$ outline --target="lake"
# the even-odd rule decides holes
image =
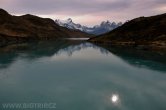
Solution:
[[[166,55],[162,53],[158,52],[143,51],[139,50],[118,48],[112,47],[98,46],[87,42],[75,41],[71,41],[63,40],[65,41],[45,42],[28,43],[8,46],[0,49],[0,109],[11,110],[9,106],[7,108],[5,104],[22,104],[20,108],[13,107],[12,110],[22,110],[24,104],[52,104],[52,108],[46,107],[41,110],[53,110],[51,109],[60,110],[166,110]],[[31,105],[30,110],[42,109],[40,106],[35,107]]]

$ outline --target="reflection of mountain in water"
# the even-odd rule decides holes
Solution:
[[[133,66],[139,67],[142,68],[148,68],[150,69],[162,71],[166,71],[166,52],[149,51],[141,50],[136,49],[132,48],[115,47],[110,47],[105,45],[100,46],[106,49],[112,53],[113,54],[119,57],[127,63]]]
[[[60,40],[62,41],[45,42],[27,43],[23,44],[13,45],[6,47],[0,49],[0,69],[2,68],[6,68],[12,64],[16,59],[20,57],[25,59],[32,60],[43,57],[49,57],[55,55],[62,55],[60,54],[65,53],[69,56],[72,56],[73,53],[90,47],[96,50],[101,50],[99,51],[103,54],[109,54],[110,52],[119,57],[128,63],[132,65],[137,67],[148,68],[155,70],[166,71],[166,54],[162,53],[151,52],[138,50],[131,49],[117,48],[112,48],[104,46],[104,48],[97,46],[93,44],[79,41],[74,41]]]
[[[51,56],[53,55],[61,49],[68,47],[70,44],[70,42],[64,41],[57,41],[53,42],[40,42],[28,43],[15,45],[11,45],[0,49],[0,68],[3,68],[8,66],[14,61],[15,61],[16,58],[21,57],[25,57],[27,59],[34,59],[46,56]],[[74,45],[78,44],[78,41],[76,44],[75,42],[71,44]]]
[[[60,55],[65,52],[68,56],[72,56],[73,53],[77,51],[79,51],[86,48],[91,47],[95,49],[99,49],[102,53],[106,54],[110,53],[108,51],[102,48],[96,46],[90,43],[88,43],[80,41],[73,41],[61,40],[57,40],[59,41],[45,42],[40,42],[28,43],[15,45],[11,45],[0,49],[0,68],[6,68],[19,57],[21,57],[27,59],[32,60],[43,57],[47,57],[55,55]]]
[[[12,53],[0,53],[0,68],[5,68],[9,66],[7,65],[10,65],[14,60],[12,59],[14,59],[18,56],[16,55],[18,54],[14,53],[10,52]]]
[[[58,54],[62,54],[60,53],[66,52],[68,56],[72,56],[73,53],[77,51],[79,51],[83,49],[89,48],[90,47],[97,50],[101,50],[99,51],[104,54],[109,54],[109,51],[105,50],[107,49],[102,48],[90,43],[85,42],[83,43],[82,43],[78,45],[71,45],[66,48],[62,49],[61,49],[56,53]]]

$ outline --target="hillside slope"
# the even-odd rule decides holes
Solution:
[[[8,43],[12,43],[18,41],[16,42],[31,40],[42,40],[55,39],[73,37],[86,37],[90,37],[90,35],[77,30],[72,30],[62,27],[58,26],[54,21],[48,18],[42,18],[32,15],[29,14],[21,16],[13,16],[9,14],[9,13],[2,9],[0,9],[0,45],[4,45]]]
[[[90,39],[91,42],[106,44],[114,45],[131,46],[129,45],[138,46],[148,47],[159,48],[165,48],[166,50],[166,14],[162,14],[162,15],[153,16],[149,17],[142,17],[134,19],[126,23],[120,27],[106,34]]]

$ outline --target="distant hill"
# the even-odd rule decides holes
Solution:
[[[30,40],[44,40],[55,39],[72,37],[79,38],[84,38],[91,37],[91,35],[85,33],[78,30],[72,30],[58,25],[52,20],[48,18],[42,18],[32,15],[29,14],[21,16],[13,16],[11,15],[6,11],[2,9],[0,9],[0,46],[2,46],[10,43],[19,42]]]
[[[83,32],[90,33],[88,34],[100,35],[108,32],[122,25],[122,22],[117,23],[108,21],[104,21],[100,23],[102,24],[98,25],[96,25],[92,27],[82,26],[84,25],[74,23],[72,19],[70,18],[66,20],[58,20],[60,19],[55,20],[56,23],[60,26],[61,26],[71,29],[75,30],[79,30]]]
[[[130,45],[140,48],[162,48],[166,49],[166,13],[164,14],[155,16],[147,17],[143,17],[137,18],[127,22],[123,25],[110,32],[94,38],[90,39],[91,42],[95,42],[96,43],[113,45],[126,46],[132,46]]]

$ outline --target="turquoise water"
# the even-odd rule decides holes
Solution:
[[[90,43],[73,41],[74,42],[64,41],[57,41],[55,42],[43,42],[28,44],[23,44],[10,46],[0,49],[0,109],[8,109],[3,107],[3,104],[8,103],[56,103],[56,110],[166,110],[166,58],[164,54],[156,54],[151,52],[119,49],[120,48],[103,48]],[[18,108],[14,108],[11,110],[18,110]],[[32,108],[29,110],[36,110],[36,108]]]

